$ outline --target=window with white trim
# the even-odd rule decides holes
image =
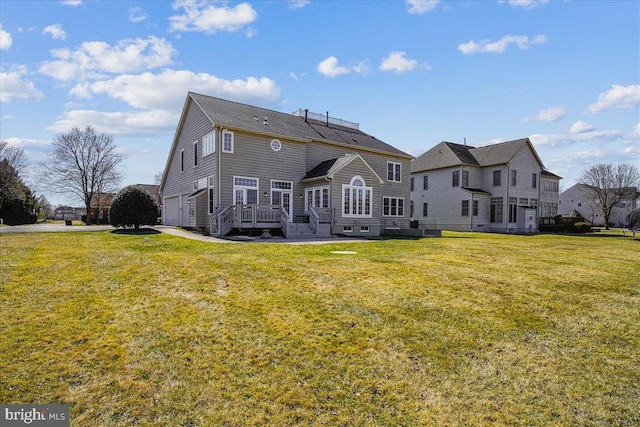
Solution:
[[[366,233],[370,232],[370,227],[368,226],[360,226],[360,232],[368,232]]]
[[[198,166],[198,141],[196,140],[193,144],[193,166],[196,167]]]
[[[391,162],[387,162],[387,181],[401,182],[401,163]]]
[[[404,198],[383,197],[383,216],[404,216]]]
[[[343,232],[353,232],[353,226],[343,226]]]
[[[215,193],[214,189],[215,177],[213,176],[209,176],[208,179],[208,185],[207,189],[208,199],[208,210],[209,214],[212,214],[215,210]]]
[[[213,153],[215,153],[216,147],[216,132],[215,130],[203,136],[202,141],[202,152],[203,150],[202,156],[204,157]]]
[[[258,178],[234,176],[233,199],[233,204],[258,204],[258,186],[259,182]]]
[[[280,150],[282,146],[281,142],[277,139],[273,139],[270,144],[273,151],[280,151]]]
[[[234,151],[234,133],[230,131],[226,130],[222,130],[222,152],[227,153],[233,153]]]
[[[342,187],[342,212],[344,217],[364,217],[368,218],[372,217],[372,187],[367,187],[364,180],[361,176],[354,176],[349,185],[343,184]]]

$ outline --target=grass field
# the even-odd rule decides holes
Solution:
[[[0,403],[65,403],[71,406],[71,426],[430,426],[526,425],[531,426],[640,426],[640,241],[622,237],[520,236],[444,232],[444,238],[298,246],[266,243],[210,244],[167,235],[143,236],[92,232],[0,235]],[[336,254],[331,251],[353,251],[357,254]]]

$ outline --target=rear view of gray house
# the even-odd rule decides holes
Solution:
[[[332,234],[370,236],[393,232],[409,226],[410,172],[411,156],[359,130],[359,124],[298,110],[293,115],[194,93],[188,93],[161,182],[163,224],[196,228],[217,236],[223,236],[235,229],[280,229],[286,237],[324,237]]]

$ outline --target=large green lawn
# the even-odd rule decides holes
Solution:
[[[211,244],[165,235],[137,236],[94,232],[54,234],[0,235],[0,403],[69,403],[73,426],[286,426],[293,425],[388,426],[449,425],[640,426],[640,241],[628,237],[516,236],[444,232],[443,238],[299,246],[267,243]],[[336,254],[331,251],[353,251],[357,254]]]

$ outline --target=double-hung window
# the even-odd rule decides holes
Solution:
[[[460,177],[460,172],[458,171],[453,171],[452,174],[452,185],[453,187],[457,187],[461,184],[459,183]]]
[[[234,151],[234,133],[230,131],[226,130],[222,130],[222,152],[227,153],[233,153]]]
[[[493,171],[493,186],[501,186],[501,172],[500,170],[497,170]]]
[[[215,130],[203,136],[202,141],[202,156],[204,157],[213,153],[215,153],[216,147],[216,132]]]
[[[462,200],[461,203],[461,216],[469,216],[469,200]]]
[[[532,173],[532,176],[531,187],[535,189],[536,187],[537,189],[537,175],[536,173]]]
[[[363,217],[368,218],[372,217],[372,202],[373,192],[372,187],[367,187],[363,178],[359,176],[354,176],[349,185],[343,185],[342,210],[343,216],[348,217]]]
[[[387,181],[401,182],[401,164],[399,163],[391,162],[387,162]]]
[[[404,216],[404,198],[383,197],[383,216]]]

